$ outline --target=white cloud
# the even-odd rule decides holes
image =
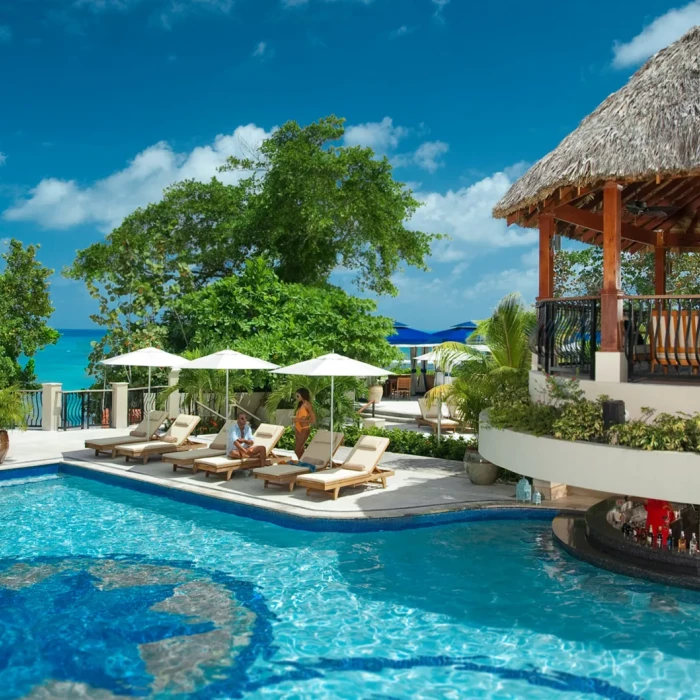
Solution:
[[[6,43],[11,41],[12,37],[12,32],[11,28],[7,25],[0,25],[0,43]]]
[[[82,185],[74,180],[44,179],[32,190],[27,198],[21,199],[3,213],[5,219],[11,221],[31,221],[45,228],[63,229],[82,224],[93,224],[103,231],[109,231],[137,208],[161,199],[163,189],[175,182],[187,179],[205,181],[216,175],[222,182],[233,183],[242,178],[240,173],[217,173],[217,169],[231,155],[246,157],[270,134],[261,128],[251,124],[239,127],[231,135],[218,135],[211,145],[198,147],[188,153],[177,153],[165,142],[160,142],[139,153],[124,169],[88,185]]]
[[[311,0],[281,0],[283,6],[288,7],[294,7],[303,6],[309,4]],[[368,5],[374,0],[351,0],[362,4]],[[335,2],[339,0],[321,0],[326,3]]]
[[[442,13],[444,8],[449,4],[450,0],[432,0],[432,3],[437,6],[436,9],[435,16],[440,19],[442,19]]]
[[[445,163],[440,162],[440,158],[449,151],[449,147],[447,143],[440,141],[424,142],[416,151],[414,155],[414,161],[420,167],[430,172],[434,172]]]
[[[694,26],[700,24],[700,0],[695,0],[680,8],[673,9],[658,17],[629,42],[625,43],[616,42],[613,48],[614,55],[613,64],[614,68],[624,68],[638,64],[675,41]]]
[[[344,139],[345,144],[349,146],[359,145],[369,147],[378,152],[384,152],[396,148],[400,140],[404,138],[410,133],[409,129],[394,125],[391,117],[386,117],[380,122],[371,122],[347,127],[345,132]]]
[[[522,264],[527,267],[538,267],[539,263],[539,248],[535,247],[523,254],[522,254],[520,259]]]
[[[399,38],[406,35],[410,34],[413,30],[412,28],[405,26],[407,25],[403,25],[389,33],[390,38]]]
[[[489,250],[532,245],[537,239],[536,232],[514,226],[508,227],[505,221],[491,217],[492,208],[512,184],[513,180],[503,172],[498,172],[471,185],[457,190],[450,190],[443,194],[434,192],[417,192],[413,195],[423,203],[409,223],[409,227],[431,233],[442,233],[450,236],[451,240],[438,242],[434,248],[433,257],[440,262],[457,261],[473,256],[481,255]]]
[[[258,57],[262,58],[266,52],[267,46],[266,42],[262,41],[257,44],[255,49],[252,54],[253,57]]]
[[[0,166],[4,165],[7,159],[7,155],[2,152],[0,152]]]
[[[538,272],[536,268],[513,268],[482,276],[475,284],[464,291],[463,298],[467,300],[477,300],[487,303],[494,307],[501,298],[513,292],[519,293],[527,305],[532,304],[535,300],[538,288]]]

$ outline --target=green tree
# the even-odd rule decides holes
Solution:
[[[208,344],[219,349],[227,346],[283,366],[321,354],[335,351],[375,365],[386,366],[400,358],[400,352],[385,340],[394,331],[391,319],[374,315],[377,306],[372,300],[357,298],[332,285],[312,286],[283,283],[263,257],[248,260],[241,274],[215,282],[200,290],[186,294],[174,301],[164,317],[168,346],[175,352]],[[270,381],[269,375],[265,374],[259,381]]]
[[[254,173],[238,186],[246,192],[246,224],[252,237],[249,247],[266,254],[273,260],[276,272],[283,281],[315,284],[327,282],[331,273],[339,266],[358,272],[355,281],[358,288],[381,294],[396,294],[391,276],[402,263],[424,269],[433,236],[406,228],[405,224],[420,205],[403,184],[394,180],[391,164],[386,157],[377,159],[371,148],[334,146],[344,135],[344,120],[331,116],[303,128],[293,121],[286,123],[261,145],[259,154],[249,159],[230,158],[222,170]]]
[[[24,388],[33,386],[36,381],[33,356],[42,348],[57,341],[59,334],[46,323],[54,309],[50,303],[49,280],[53,270],[44,267],[36,258],[37,246],[30,245],[25,248],[19,241],[12,239],[7,250],[2,256],[5,268],[0,274],[0,388],[13,384]],[[27,358],[23,367],[21,363],[22,357]]]
[[[535,326],[535,314],[526,308],[518,295],[512,294],[502,299],[490,318],[478,323],[475,335],[490,349],[490,353],[481,353],[468,344],[456,343],[446,343],[438,347],[436,365],[442,367],[455,367],[453,383],[437,386],[428,393],[429,403],[439,400],[452,402],[468,427],[474,430],[478,428],[479,413],[490,406],[495,395],[503,390],[518,391],[527,386],[530,361],[529,338]]]
[[[555,296],[561,297],[582,296],[597,296],[602,286],[603,262],[603,252],[600,246],[589,246],[583,249],[557,252],[554,259]],[[667,293],[681,295],[696,294],[700,293],[700,256],[696,253],[677,252],[667,251]],[[654,271],[654,256],[652,252],[640,253],[621,253],[621,281],[623,292],[632,295],[651,295],[655,294]]]

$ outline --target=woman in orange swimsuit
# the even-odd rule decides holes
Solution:
[[[302,388],[296,392],[297,408],[294,421],[295,431],[295,452],[298,459],[301,459],[308,439],[310,434],[311,427],[316,421],[316,416],[311,403],[309,390]]]

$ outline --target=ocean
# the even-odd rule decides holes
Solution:
[[[96,341],[100,339],[101,333],[99,329],[57,329],[61,335],[56,344],[48,346],[35,355],[36,374],[39,382],[62,382],[64,390],[74,390],[88,388],[94,381],[85,372],[88,362],[88,357],[91,351],[91,341]]]

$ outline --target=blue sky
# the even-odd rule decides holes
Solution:
[[[700,22],[700,0],[686,4],[661,0],[588,0],[586,8],[554,2],[435,0],[0,0],[0,242],[13,237],[41,244],[40,260],[58,271],[73,260],[75,250],[101,238],[131,210],[158,198],[164,186],[187,177],[208,179],[227,155],[260,142],[274,127],[291,118],[306,123],[332,113],[347,118],[346,142],[367,144],[394,160],[397,178],[409,182],[424,205],[410,225],[453,237],[436,248],[428,274],[409,269],[397,276],[400,296],[380,301],[380,311],[427,330],[486,315],[501,296],[515,289],[532,301],[536,286],[536,233],[508,227],[490,218],[490,209],[517,176],[552,148],[609,94],[619,88],[644,59]],[[88,327],[92,303],[81,286],[55,276],[52,292],[57,309],[53,321],[57,327]],[[335,280],[347,287],[342,273]]]

